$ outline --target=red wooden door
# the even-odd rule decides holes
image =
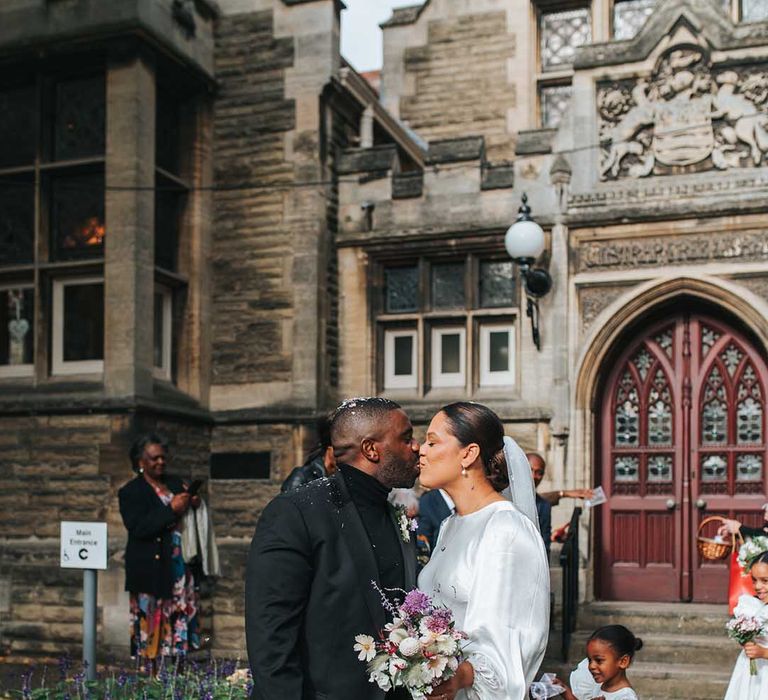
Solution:
[[[735,517],[749,524],[760,524],[765,497],[766,422],[765,401],[768,370],[762,357],[743,335],[714,318],[682,314],[653,325],[632,340],[612,368],[604,389],[600,412],[600,481],[609,499],[598,511],[599,595],[604,599],[725,601],[727,594],[727,569],[724,562],[713,563],[700,560],[695,544],[700,520],[713,514]],[[704,534],[713,534],[716,525],[705,526]]]

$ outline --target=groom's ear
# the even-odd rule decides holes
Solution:
[[[375,439],[370,437],[365,437],[361,443],[361,453],[368,461],[376,463],[380,462],[380,456]]]
[[[461,462],[461,466],[467,468],[474,464],[480,456],[480,447],[475,443],[471,443],[464,447],[463,450]]]

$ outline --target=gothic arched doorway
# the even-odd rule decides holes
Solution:
[[[714,315],[679,312],[639,327],[621,345],[624,349],[613,356],[600,396],[597,441],[599,463],[596,482],[602,485],[609,500],[597,512],[598,596],[604,599],[669,601],[679,600],[724,601],[727,597],[727,568],[725,562],[702,562],[695,547],[700,520],[710,515],[733,516],[752,526],[761,523],[766,493],[766,392],[768,385],[768,368],[755,343],[740,331]],[[714,534],[713,525],[704,532]]]

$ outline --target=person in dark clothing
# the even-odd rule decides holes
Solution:
[[[182,559],[179,522],[188,509],[199,505],[199,497],[187,494],[187,486],[181,479],[166,473],[167,447],[165,438],[151,432],[138,438],[131,447],[130,458],[137,476],[118,491],[120,512],[128,534],[125,556],[126,589],[130,594],[131,636],[131,656],[154,662],[161,656],[183,656],[200,645],[197,596],[194,579],[189,567]]]
[[[744,525],[739,520],[731,519],[726,519],[719,529],[717,534],[723,537],[729,534],[734,534],[739,533],[745,539],[760,536],[768,536],[768,504],[763,505],[764,521],[762,527],[757,528]]]
[[[311,451],[303,465],[294,468],[281,486],[281,492],[284,493],[293,490],[314,480],[333,474],[336,469],[336,463],[330,439],[330,425],[327,418],[322,418],[318,423],[318,428],[319,441],[316,447]]]
[[[396,403],[379,397],[349,400],[336,409],[331,421],[331,438],[339,468],[337,473],[276,497],[261,514],[251,546],[246,570],[245,621],[248,654],[254,683],[251,697],[257,700],[378,700],[408,697],[400,692],[386,693],[368,681],[367,665],[359,660],[353,648],[356,635],[367,634],[375,638],[387,622],[387,613],[372,582],[381,588],[413,589],[416,584],[415,536],[406,529],[401,529],[395,509],[386,501],[391,488],[412,486],[418,474],[418,448],[409,418]]]
[[[419,504],[418,535],[425,537],[429,544],[430,551],[434,551],[441,525],[445,519],[449,517],[455,508],[449,496],[439,489],[433,489],[423,494],[420,499]]]

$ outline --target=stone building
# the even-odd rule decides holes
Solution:
[[[6,0],[0,8],[0,119],[6,139],[0,150],[0,504],[0,644],[5,655],[55,654],[79,638],[79,576],[57,569],[58,520],[105,520],[110,524],[111,568],[100,579],[101,638],[116,654],[125,649],[127,609],[120,558],[124,537],[114,494],[131,475],[125,453],[133,433],[154,426],[170,435],[178,473],[206,479],[225,570],[205,608],[217,652],[236,654],[243,648],[241,593],[245,551],[259,511],[314,441],[313,421],[346,395],[383,394],[402,402],[421,431],[442,403],[467,397],[492,406],[522,446],[546,454],[552,488],[603,485],[610,502],[584,520],[582,590],[587,600],[720,601],[725,568],[700,562],[695,549],[696,528],[706,514],[731,514],[758,523],[765,493],[768,276],[765,155],[768,150],[768,11],[761,0],[434,0],[396,11],[384,25],[384,63],[379,94],[338,55],[341,4],[328,0]],[[531,307],[502,241],[525,192],[548,243],[539,262],[553,278],[552,291]],[[540,350],[533,341],[528,308],[540,322]],[[564,502],[554,517],[565,523],[573,504]]]

